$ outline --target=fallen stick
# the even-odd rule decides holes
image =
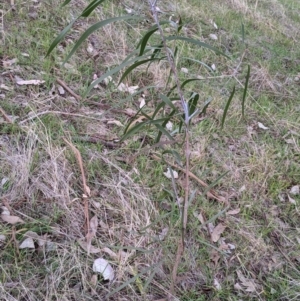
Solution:
[[[4,110],[0,107],[0,112],[3,117],[5,121],[12,124],[13,123],[9,117],[7,115]]]
[[[82,98],[70,89],[65,82],[57,78],[56,81],[56,82],[64,88],[74,97],[78,100],[82,100]]]
[[[226,203],[226,199],[224,197],[218,196],[214,190],[212,189],[208,191],[207,194],[208,197],[216,200],[223,203]],[[209,186],[207,183],[200,179],[194,174],[190,171],[188,173],[189,177],[193,179],[203,187],[208,188]],[[176,169],[184,173],[186,173],[186,170],[177,165],[174,164],[166,161],[167,164]],[[151,156],[154,160],[159,161],[161,160],[161,158],[154,154],[151,154]]]

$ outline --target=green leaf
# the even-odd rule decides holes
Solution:
[[[66,60],[65,58],[64,63],[71,57],[78,48],[88,37],[90,35],[95,31],[111,23],[118,21],[132,19],[140,19],[142,18],[138,16],[126,15],[125,16],[117,17],[112,18],[101,21],[93,25],[85,31],[76,43],[69,54],[68,54]]]
[[[49,48],[47,52],[46,57],[50,54],[57,45],[66,35],[67,33],[70,29],[77,19],[74,19],[69,25],[65,27],[52,43]]]
[[[248,65],[248,70],[247,72],[245,85],[243,94],[242,105],[242,115],[244,118],[244,106],[246,98],[248,86],[248,84],[250,76],[250,65]]]
[[[162,94],[159,95],[163,102],[168,105],[168,106],[174,110],[178,110],[176,108],[170,99],[171,98],[169,98],[166,96]]]
[[[170,140],[174,141],[174,137],[172,137],[170,133],[165,129],[165,127],[159,124],[155,124],[155,125],[157,128],[161,133],[166,135]],[[155,141],[156,143],[160,141],[160,139],[156,139]]]
[[[179,40],[190,43],[209,49],[213,51],[217,54],[223,55],[224,56],[228,58],[230,58],[227,55],[220,51],[216,48],[206,43],[202,42],[198,40],[193,39],[179,36],[170,36],[165,39],[169,41],[175,40]]]
[[[194,113],[197,107],[197,105],[199,98],[199,94],[197,93],[192,93],[191,97],[190,98],[188,103],[189,107],[189,117]]]
[[[72,1],[70,0],[67,0],[61,5],[62,7],[70,3]]]
[[[182,163],[180,154],[176,151],[172,149],[170,150],[164,150],[162,153],[162,155],[167,154],[171,154],[174,158],[176,162],[179,166],[182,166]]]
[[[211,103],[212,99],[211,96],[205,103],[200,113],[201,114],[206,114],[206,110],[210,103]]]
[[[170,114],[166,117],[164,118],[159,120],[163,120],[164,119],[164,123],[163,121],[162,126],[164,130],[164,131],[159,131],[159,132],[155,140],[155,143],[158,143],[160,140],[163,133],[165,133],[166,129],[165,131],[165,127],[168,122],[171,118],[176,112],[177,111],[179,110],[176,109],[174,110],[172,110]],[[169,139],[173,140],[175,139],[171,136],[172,138]],[[168,134],[165,135],[169,136],[169,133],[170,132],[167,132]]]
[[[98,6],[103,2],[106,0],[95,0],[91,2],[84,10],[81,15],[83,17],[88,17],[94,9]]]
[[[153,25],[149,30],[142,38],[139,43],[138,42],[137,48],[140,47],[140,51],[139,55],[141,56],[144,52],[144,50],[146,46],[148,41],[153,34],[158,30],[158,26],[157,25]],[[163,25],[171,22],[167,21],[162,21],[164,22],[160,22],[160,25]]]
[[[226,104],[223,115],[221,123],[221,128],[223,128],[227,113],[228,110],[233,97],[235,93],[235,86],[234,86],[233,90]]]
[[[123,74],[119,81],[118,85],[122,82],[125,77],[132,71],[139,66],[148,62],[154,61],[155,60],[159,60],[156,58],[152,59],[151,57],[150,59],[146,59],[146,60],[139,61],[133,64],[128,68],[126,70]]]
[[[130,60],[123,62],[119,65],[112,69],[108,71],[99,78],[91,83],[86,92],[85,91],[85,96],[92,90],[94,86],[100,83],[106,78],[118,72],[123,68],[135,62],[136,60],[136,58],[132,59],[134,60]],[[146,54],[144,57],[139,57],[141,58],[148,57]]]
[[[244,24],[242,23],[241,31],[242,35],[242,40],[245,45],[245,37]]]
[[[181,16],[179,16],[179,18],[177,32],[179,34],[183,26],[183,24]]]
[[[203,193],[203,195],[206,195],[208,191],[210,191],[213,187],[217,185],[220,180],[226,175],[230,172],[228,171],[227,171],[222,174],[213,182],[207,187],[205,189]]]
[[[141,276],[145,274],[152,269],[154,270],[157,267],[162,263],[160,262],[143,270],[139,273],[125,282],[121,285],[119,286],[115,289],[111,291],[110,292],[106,297],[107,299],[116,293],[120,291],[127,286],[132,283],[136,282]]]
[[[144,127],[147,125],[148,125],[148,121],[144,121],[146,122],[142,122],[135,125],[131,128],[125,132],[120,141],[121,142],[122,142],[139,131]]]
[[[206,64],[199,60],[194,59],[187,57],[183,57],[180,59],[186,59],[191,61],[196,62],[202,65],[207,68],[210,72],[212,72],[214,71],[210,68],[212,67],[210,67]]]

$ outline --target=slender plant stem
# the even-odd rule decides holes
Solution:
[[[185,245],[184,240],[186,232],[187,221],[188,211],[189,189],[189,163],[190,157],[189,134],[189,111],[187,102],[185,100],[183,92],[180,85],[180,82],[176,66],[175,65],[174,58],[171,53],[167,45],[165,37],[162,29],[159,22],[157,10],[156,6],[157,0],[152,1],[148,0],[152,14],[154,20],[158,28],[163,44],[165,50],[167,55],[167,59],[174,77],[177,89],[181,102],[182,109],[184,113],[185,117],[185,160],[186,158],[185,167],[185,194],[184,203],[182,211],[182,235],[181,239],[178,243],[177,251],[174,265],[172,273],[172,279],[170,287],[170,297],[174,296],[178,267],[182,257],[184,250]]]

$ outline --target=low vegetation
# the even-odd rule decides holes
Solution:
[[[167,94],[176,83],[166,58],[136,68],[118,84],[125,69],[102,80],[102,76],[122,63],[155,24],[147,1],[103,1],[88,18],[78,18],[59,44],[46,56],[50,46],[62,30],[80,14],[90,1],[74,0],[62,7],[59,0],[4,2],[0,8],[0,114],[0,196],[1,204],[0,245],[0,300],[224,300],[298,300],[300,296],[300,230],[299,226],[300,186],[299,144],[300,112],[300,3],[292,0],[253,1],[235,0],[215,1],[158,1],[156,10],[159,20],[169,20],[162,27],[164,33],[171,36],[182,22],[181,34],[184,38],[197,40],[213,47],[216,51],[180,40],[168,42],[168,46],[176,53],[175,62],[179,80],[182,84],[190,78],[198,79],[186,84],[183,95],[200,109],[188,125],[189,151],[182,144],[186,138],[182,121],[182,108],[177,94]],[[130,18],[107,24],[91,34],[64,64],[66,58],[82,34],[96,22],[125,15],[142,18]],[[163,122],[153,127],[139,127],[156,113]],[[158,48],[162,35],[154,33],[147,44]],[[185,224],[182,212],[184,206],[187,210]],[[183,253],[179,247],[183,237],[184,243]],[[189,168],[184,167],[189,158]],[[161,103],[161,111],[155,111]]]

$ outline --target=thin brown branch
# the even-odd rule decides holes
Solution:
[[[82,98],[70,89],[65,82],[60,79],[58,79],[57,77],[56,82],[64,88],[74,97],[78,100],[80,100],[78,101],[82,100]]]
[[[208,197],[216,200],[223,203],[226,203],[226,201],[224,197],[218,196],[214,190],[212,189],[208,191],[207,194]],[[188,171],[188,176],[194,180],[203,187],[206,188],[210,187],[209,186],[208,184],[199,178],[194,174],[190,171]],[[166,161],[164,162],[168,163],[166,164],[186,174],[186,169],[179,166],[170,162]],[[154,160],[159,161],[161,161],[161,158],[158,156],[154,154],[151,154],[151,156]]]
[[[13,123],[9,117],[7,115],[4,110],[0,107],[0,112],[6,122],[11,123]]]
[[[70,142],[67,139],[63,138],[63,139],[67,145],[69,145],[72,150],[74,153],[79,165],[81,173],[82,178],[83,188],[84,211],[86,223],[87,234],[91,233],[90,232],[89,217],[88,198],[90,195],[90,189],[87,185],[86,183],[86,179],[84,171],[82,158],[80,153],[78,149]]]

